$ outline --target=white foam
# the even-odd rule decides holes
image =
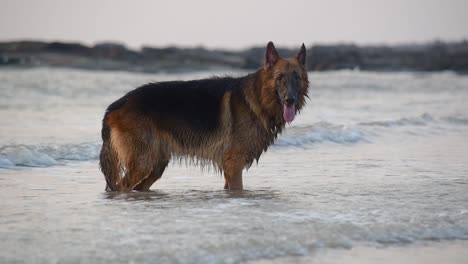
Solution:
[[[4,158],[0,158],[0,168],[10,168],[15,166],[16,165],[9,160],[10,159]]]
[[[314,143],[331,142],[339,144],[349,144],[363,141],[367,141],[366,137],[363,131],[355,127],[351,127],[343,125],[336,125],[326,122],[320,122],[311,126],[301,127],[295,127],[287,128],[283,136],[279,137],[275,144],[281,146],[300,146]]]
[[[4,157],[3,159],[7,165],[7,166],[11,166],[11,164],[18,166],[43,167],[57,164],[56,160],[45,153],[42,153],[32,148],[28,148],[27,146],[14,146],[10,147],[3,148],[1,152]]]
[[[63,145],[36,146],[32,145],[19,145],[5,146],[0,148],[0,168],[9,168],[17,166],[40,167],[45,167],[60,164],[62,160],[92,160],[98,158],[100,147],[101,145],[97,143],[84,143],[75,145],[71,144]]]

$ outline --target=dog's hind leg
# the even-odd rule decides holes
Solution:
[[[168,149],[161,145],[157,143],[153,145],[154,149],[158,149],[155,155],[152,156],[151,159],[153,165],[151,173],[134,187],[133,190],[140,191],[149,191],[150,187],[161,177],[165,170],[171,158],[171,155]]]
[[[150,187],[161,177],[167,166],[169,162],[169,160],[158,160],[153,168],[153,169],[149,176],[135,186],[133,189],[139,191],[149,191]]]
[[[151,168],[143,165],[144,166],[135,166],[131,167],[126,171],[125,175],[122,179],[118,184],[118,190],[121,191],[129,191],[133,190],[136,185],[137,185],[150,175],[151,171]]]
[[[118,191],[131,191],[139,184],[151,175],[152,171],[156,164],[155,158],[159,150],[152,144],[149,132],[145,131],[140,132],[137,130],[130,135],[128,133],[126,140],[122,141],[121,152],[125,152],[125,155],[119,155],[126,157],[123,159],[125,166],[125,175],[118,184]]]

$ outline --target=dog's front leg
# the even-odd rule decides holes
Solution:
[[[243,188],[242,175],[242,167],[234,169],[230,170],[226,170],[225,168],[224,172],[225,182],[224,189],[235,190],[242,190]]]
[[[235,190],[242,190],[243,188],[242,175],[242,171],[245,165],[243,156],[238,153],[234,152],[229,152],[224,156],[223,163],[223,169],[224,173],[225,181],[224,189]]]

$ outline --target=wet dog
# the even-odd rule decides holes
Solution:
[[[188,158],[197,164],[213,166],[224,173],[225,189],[243,189],[242,172],[244,168],[249,168],[274,141],[283,130],[286,123],[291,122],[304,105],[308,92],[309,83],[306,68],[306,51],[304,43],[295,57],[281,58],[271,41],[266,48],[264,66],[255,72],[239,78],[225,77],[216,77],[198,80],[151,83],[135,89],[113,103],[107,108],[103,121],[102,136],[103,144],[100,156],[100,166],[106,180],[106,190],[113,191],[148,190],[161,177],[171,158]]]

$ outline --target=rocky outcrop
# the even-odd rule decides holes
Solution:
[[[315,46],[311,48],[310,53],[311,58],[308,62],[309,69],[318,70],[351,69],[358,68],[363,70],[386,71],[399,71],[403,70],[418,71],[441,71],[445,70],[464,71],[468,71],[468,41],[456,43],[447,43],[437,42],[424,45],[380,46],[359,47],[354,45]]]
[[[36,66],[69,67],[86,69],[121,70],[149,72],[207,70],[217,68],[254,69],[262,65],[264,53],[264,47],[254,47],[241,51],[213,50],[200,47],[190,48],[168,47],[144,47],[138,51],[129,49],[120,43],[100,43],[91,47],[76,43],[25,41],[0,43],[0,66],[9,66],[31,67]],[[434,71],[451,70],[459,72],[468,72],[468,41],[450,43],[436,42],[420,45],[378,46],[334,45],[316,45],[308,48],[308,69],[317,71],[347,69],[358,69],[374,71]],[[297,50],[278,48],[281,55],[288,56],[294,54]]]

